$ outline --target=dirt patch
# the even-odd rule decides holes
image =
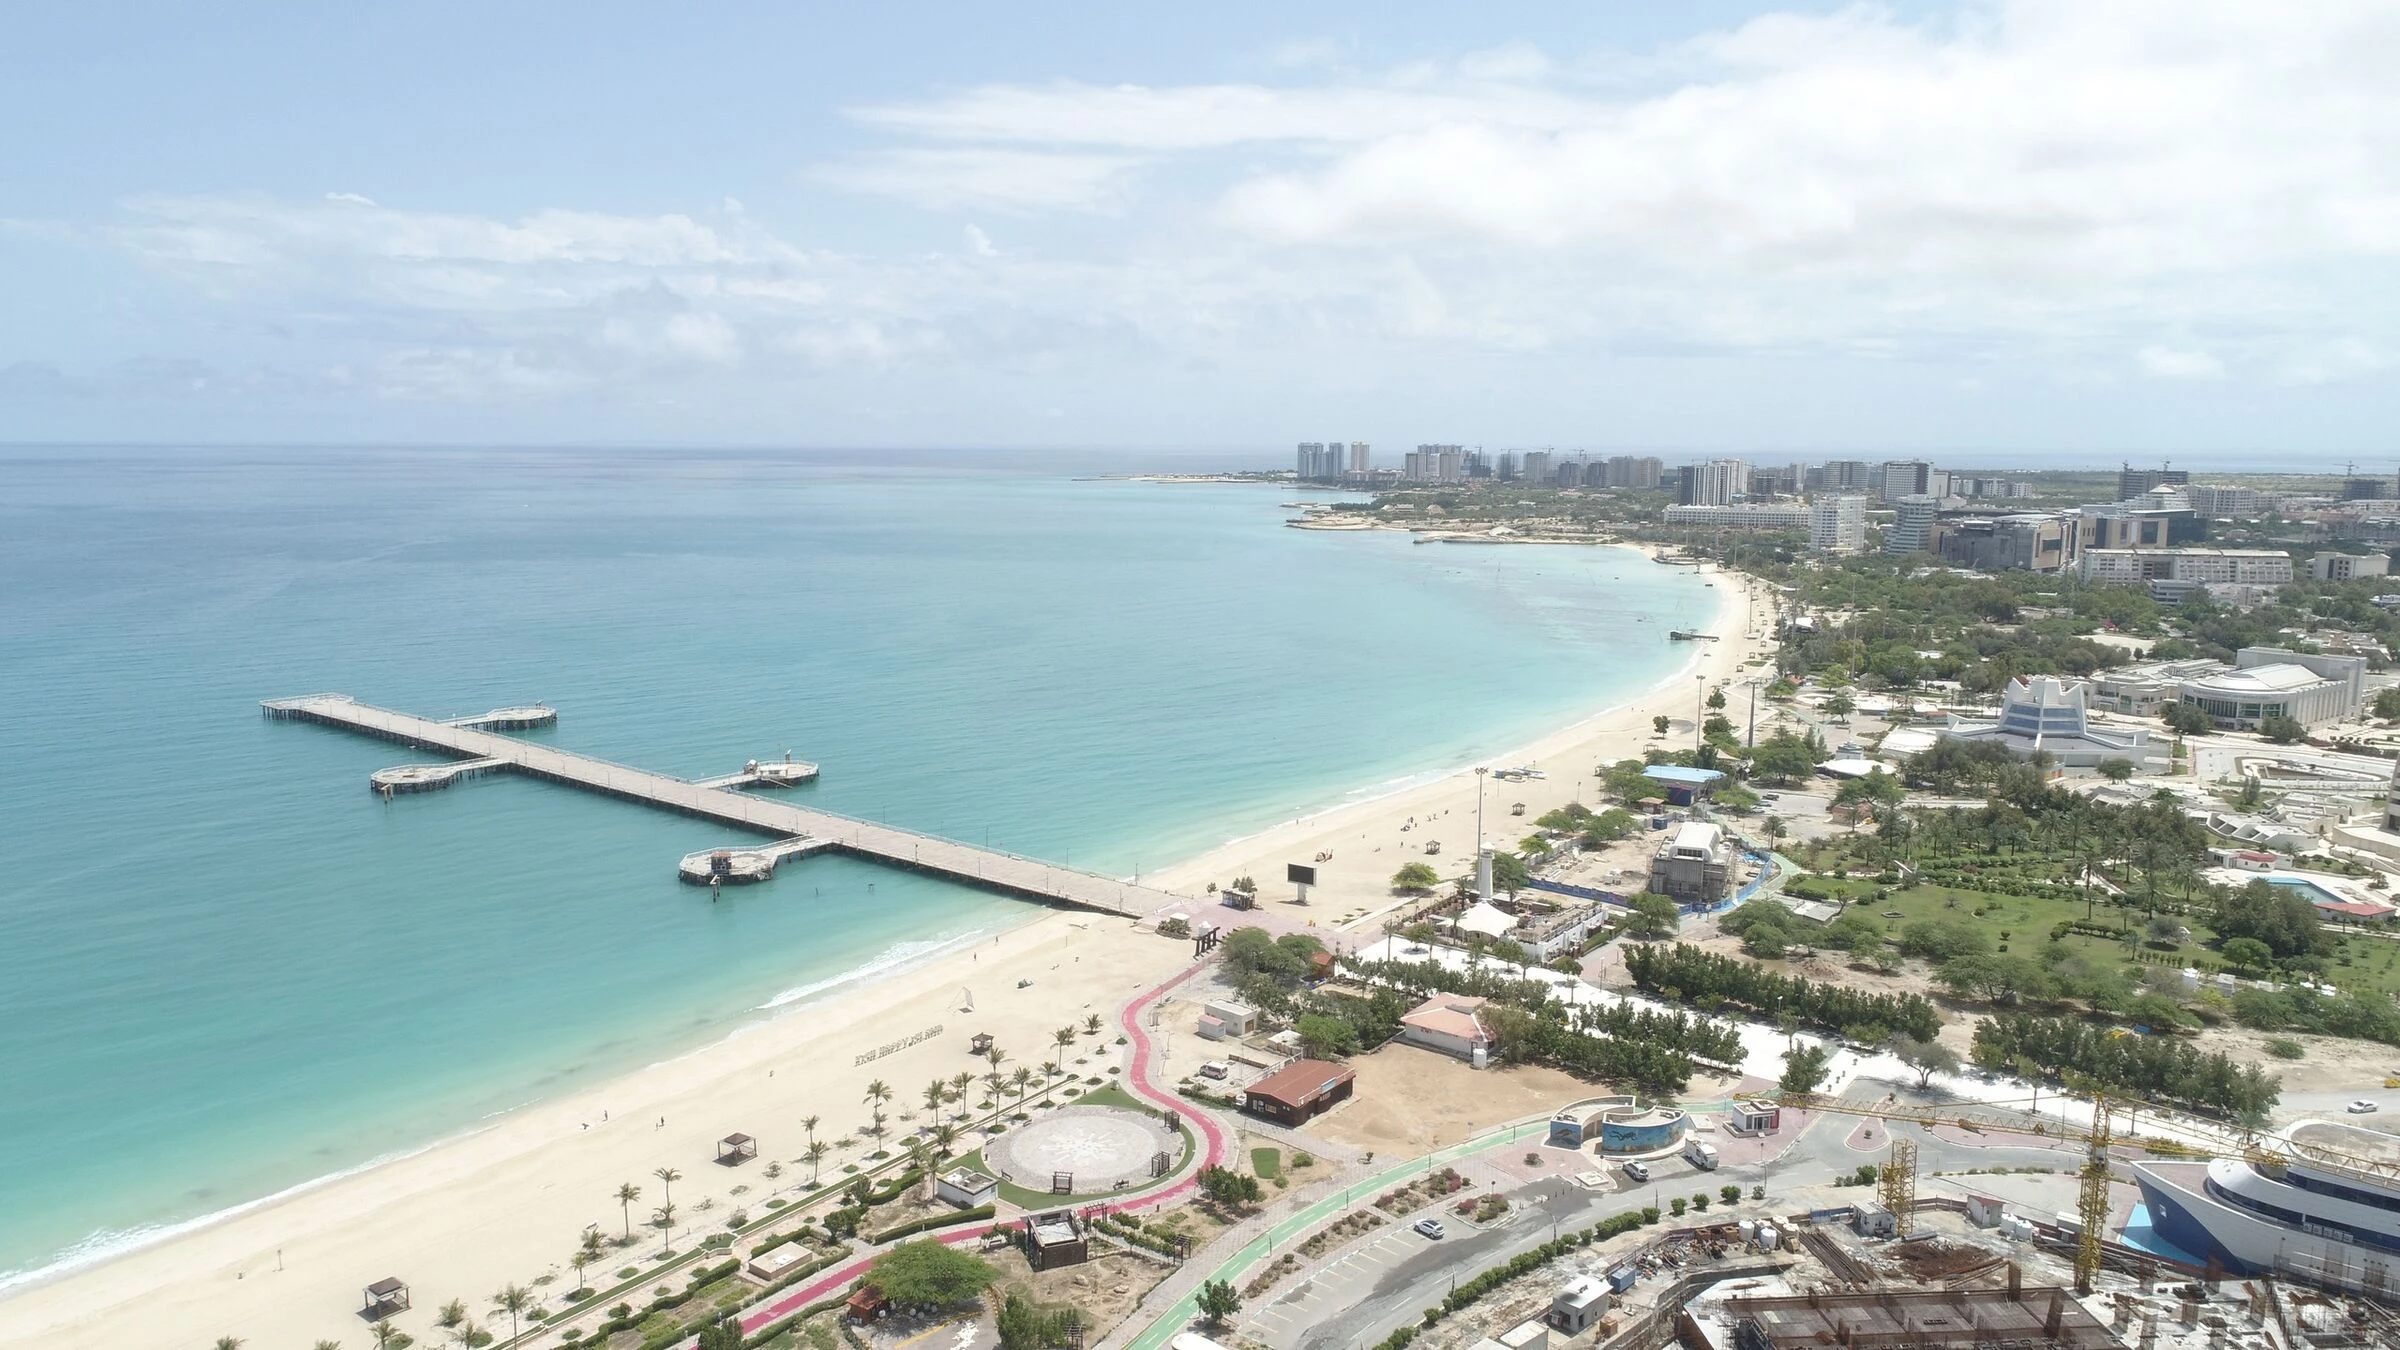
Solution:
[[[984,1255],[1000,1271],[1002,1285],[1014,1287],[1043,1304],[1071,1303],[1084,1314],[1087,1344],[1093,1344],[1124,1321],[1145,1294],[1171,1274],[1168,1266],[1120,1252],[1098,1255],[1088,1263],[1033,1272],[1021,1252],[1013,1247]]]
[[[1887,1255],[1910,1277],[1922,1282],[1944,1280],[1992,1263],[2003,1255],[1989,1249],[1938,1238],[1928,1239],[1896,1245],[1887,1249]]]
[[[1352,1101],[1307,1126],[1310,1134],[1368,1152],[1403,1155],[1421,1153],[1438,1144],[1457,1143],[1474,1133],[1511,1120],[1550,1113],[1560,1106],[1607,1090],[1559,1071],[1537,1066],[1503,1066],[1477,1071],[1461,1061],[1416,1047],[1395,1043],[1350,1061],[1357,1075]]]

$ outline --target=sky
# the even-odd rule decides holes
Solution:
[[[1811,456],[1910,450],[1978,460],[2255,455],[2261,468],[2400,460],[2400,8],[2381,0],[2013,0],[1856,6],[1734,3],[1130,5],[128,4],[91,0],[14,7],[0,67],[0,441],[1212,448],[1280,463],[1296,440],[1369,440],[1390,458],[1416,443]]]

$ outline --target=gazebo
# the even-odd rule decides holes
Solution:
[[[386,1277],[367,1286],[364,1291],[365,1304],[362,1315],[370,1322],[377,1322],[410,1308],[411,1304],[408,1286],[396,1277]]]
[[[720,1166],[735,1166],[755,1158],[758,1152],[757,1141],[747,1134],[735,1133],[725,1137],[718,1142],[716,1160]]]
[[[970,1053],[979,1056],[985,1055],[993,1048],[994,1038],[990,1033],[977,1033],[972,1036],[970,1043]]]

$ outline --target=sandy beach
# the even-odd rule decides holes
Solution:
[[[856,1132],[867,1122],[866,1084],[888,1082],[895,1138],[913,1126],[928,1081],[986,1067],[967,1050],[970,1035],[989,1032],[1016,1066],[1047,1061],[1053,1030],[1114,1012],[1188,963],[1191,946],[1118,918],[1059,912],[919,965],[769,1016],[712,1045],[563,1099],[533,1106],[409,1156],[279,1198],[80,1271],[0,1296],[0,1343],[175,1350],[231,1335],[263,1350],[327,1340],[368,1345],[369,1327],[356,1315],[363,1285],[393,1275],[412,1285],[416,1308],[399,1322],[424,1345],[438,1304],[460,1297],[483,1319],[491,1293],[551,1275],[545,1296],[573,1284],[566,1261],[587,1224],[614,1235],[625,1225],[615,1193],[627,1181],[643,1188],[631,1216],[637,1232],[661,1196],[655,1169],[676,1168],[677,1250],[721,1227],[732,1212],[807,1181],[805,1117],[820,1116],[817,1136],[838,1146],[823,1167],[829,1176],[875,1147]],[[1341,928],[1379,937],[1378,916],[1398,903],[1388,879],[1405,862],[1429,859],[1448,877],[1472,865],[1478,777],[1464,770],[1412,788],[1274,826],[1143,879],[1191,897],[1188,912],[1227,923],[1203,888],[1247,873],[1261,882],[1258,922],[1319,931],[1331,944],[1350,945]],[[1654,745],[1652,716],[1670,715],[1688,738],[1698,674],[1714,687],[1764,653],[1768,607],[1739,575],[1710,571],[1719,595],[1715,642],[1693,643],[1692,665],[1647,691],[1490,762],[1541,769],[1543,778],[1484,784],[1487,835],[1504,846],[1524,832],[1508,809],[1525,802],[1528,819],[1571,800],[1595,801],[1594,767]],[[1082,1075],[1103,1075],[1122,1061],[1113,1026],[1066,1052]],[[716,1140],[738,1131],[760,1140],[760,1160],[737,1169],[715,1166]],[[1283,865],[1324,856],[1309,904],[1295,904]],[[606,1259],[609,1269],[658,1250],[656,1233]],[[940,1027],[941,1032],[862,1065],[858,1054]],[[763,1176],[770,1159],[787,1169],[779,1181]]]

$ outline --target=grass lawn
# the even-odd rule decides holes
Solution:
[[[1250,1152],[1254,1174],[1264,1180],[1272,1180],[1280,1175],[1282,1168],[1282,1156],[1279,1149],[1270,1146],[1254,1147]]]

